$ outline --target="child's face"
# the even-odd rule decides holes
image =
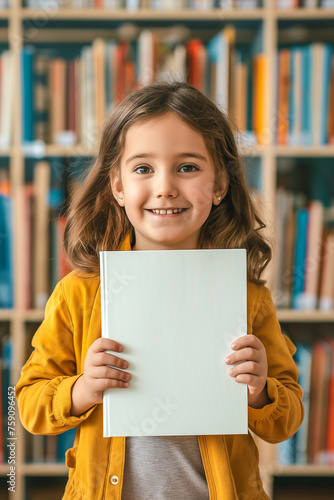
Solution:
[[[154,119],[131,126],[126,135],[124,149],[120,160],[121,178],[112,178],[113,192],[120,205],[125,207],[126,213],[135,230],[136,241],[134,250],[162,249],[196,249],[200,230],[209,215],[213,203],[218,205],[217,196],[223,197],[228,187],[215,185],[215,174],[213,162],[206,148],[202,135],[191,128],[174,114],[169,113],[158,119]],[[180,213],[159,215],[151,210],[186,209]]]

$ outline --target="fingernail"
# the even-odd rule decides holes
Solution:
[[[232,349],[235,349],[237,347],[236,343],[232,343],[231,346]]]
[[[225,363],[229,364],[230,362],[230,358],[228,357],[225,358]]]

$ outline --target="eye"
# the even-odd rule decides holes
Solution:
[[[189,164],[185,165],[183,165],[180,170],[184,168],[189,168],[194,170],[188,170],[188,172],[192,172],[200,169],[198,169],[198,168],[193,165]]]
[[[147,166],[141,166],[137,167],[134,171],[136,172],[143,169],[149,169],[149,170],[151,169]],[[144,174],[148,172],[138,172],[140,175],[144,173]]]

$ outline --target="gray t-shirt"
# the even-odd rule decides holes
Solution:
[[[209,494],[204,469],[196,436],[144,436],[142,437],[127,437],[123,486],[122,493],[122,500],[209,500]]]

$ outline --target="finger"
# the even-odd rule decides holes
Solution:
[[[231,347],[233,350],[237,350],[241,349],[245,347],[252,347],[255,349],[260,350],[263,344],[261,342],[256,336],[251,334],[247,334],[247,335],[240,337],[231,343]]]
[[[106,378],[104,379],[97,379],[96,378],[97,382],[94,387],[97,394],[111,388],[125,388],[129,386],[128,382],[115,379]]]
[[[93,343],[91,347],[94,352],[105,351],[107,350],[116,352],[120,352],[123,350],[123,346],[121,344],[114,340],[102,337],[100,337]]]
[[[100,351],[96,353],[92,359],[92,363],[94,366],[109,365],[118,368],[122,369],[126,369],[128,367],[128,363],[127,361],[123,359],[113,355],[105,351]]]
[[[250,360],[259,361],[260,357],[260,352],[257,350],[253,348],[249,347],[245,347],[227,356],[225,359],[226,364],[233,364],[242,361]]]
[[[260,365],[257,363],[253,361],[247,361],[249,362],[240,363],[235,366],[229,370],[229,374],[234,377],[238,376],[239,375],[246,374],[260,376]]]
[[[260,381],[259,377],[249,374],[240,374],[234,379],[237,383],[241,383],[246,384],[250,387],[257,387],[258,384],[259,386]]]
[[[128,382],[131,378],[131,374],[127,372],[124,372],[108,366],[100,366],[96,368],[95,368],[91,375],[92,378],[99,379],[113,379],[115,380]]]

